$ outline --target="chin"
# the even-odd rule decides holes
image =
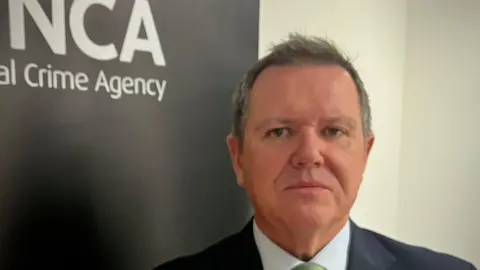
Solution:
[[[303,206],[299,208],[295,209],[290,209],[286,217],[288,223],[293,227],[298,228],[309,229],[327,226],[335,219],[335,212],[330,208],[323,205],[314,207],[312,206]]]

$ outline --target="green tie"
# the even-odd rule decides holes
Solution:
[[[325,268],[319,265],[314,263],[308,262],[309,263],[304,263],[297,266],[291,269],[294,270],[326,270]]]

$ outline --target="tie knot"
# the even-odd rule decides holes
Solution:
[[[292,270],[326,270],[325,268],[315,263],[309,262],[305,263],[303,263],[292,268]]]

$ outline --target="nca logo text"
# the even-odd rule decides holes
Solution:
[[[131,63],[137,51],[146,52],[151,54],[154,64],[158,66],[165,66],[166,63],[161,43],[155,24],[150,5],[148,0],[135,0],[120,52],[115,47],[113,43],[102,45],[98,44],[90,38],[86,30],[84,22],[85,15],[91,6],[100,5],[112,11],[117,0],[74,0],[68,13],[66,15],[65,4],[65,0],[51,0],[52,14],[52,20],[50,20],[46,13],[42,8],[38,0],[9,0],[10,40],[11,48],[17,50],[25,50],[27,46],[25,36],[25,18],[26,14],[30,15],[36,25],[53,53],[57,55],[67,55],[66,30],[66,18],[68,15],[70,30],[71,34],[76,45],[84,54],[96,60],[105,61],[117,59],[122,62]],[[142,26],[145,30],[146,38],[139,37]]]

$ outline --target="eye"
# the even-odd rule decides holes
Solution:
[[[278,137],[276,138],[284,137],[290,135],[290,129],[286,128],[273,128],[275,129],[271,129],[266,133],[266,137]]]
[[[346,133],[344,130],[337,128],[334,127],[330,127],[323,130],[322,135],[326,137],[337,137],[343,135],[347,134]]]

